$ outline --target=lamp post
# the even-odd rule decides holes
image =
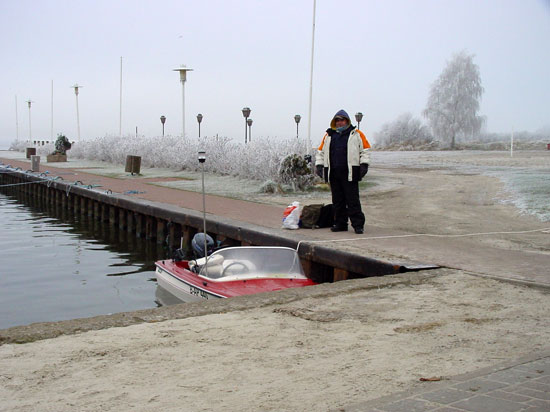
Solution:
[[[162,137],[164,137],[164,131],[165,131],[164,127],[166,119],[166,118],[163,114],[160,118],[160,120],[162,124]]]
[[[183,64],[180,68],[173,69],[174,71],[178,71],[180,74],[180,81],[182,85],[182,137],[185,137],[185,90],[186,74],[188,71],[192,71],[193,69],[185,67]]]
[[[208,254],[207,243],[206,220],[205,198],[204,175],[204,164],[206,160],[206,154],[205,150],[200,149],[198,153],[198,158],[200,165],[201,163],[202,185],[203,208],[203,223],[204,243],[204,247],[205,259],[207,262]]]
[[[363,117],[363,114],[361,112],[357,112],[355,115],[355,118],[358,123],[357,129],[359,130],[360,128],[360,123]]]
[[[198,125],[199,129],[199,139],[201,135],[200,128],[203,117],[203,116],[200,112],[197,116]]]
[[[70,87],[74,88],[76,99],[76,103],[77,123],[77,133],[78,139],[80,142],[80,132],[79,113],[79,109],[78,100],[79,88],[84,87],[77,84],[74,84],[76,85]]]
[[[27,102],[29,111],[29,142],[33,141],[32,140],[32,136],[31,111],[31,104],[34,102],[29,99]]]
[[[245,119],[245,145],[247,142],[247,124],[248,124],[247,120],[250,115],[251,111],[251,109],[247,107],[244,107],[242,110],[243,115]]]
[[[16,139],[18,142],[19,138],[19,132],[18,115],[18,110],[17,105],[18,107],[17,100],[17,95],[15,95],[15,112],[16,130]]]
[[[247,123],[249,130],[248,129],[249,138],[249,142],[251,142],[251,127],[253,123],[253,120],[249,118],[248,120],[247,118]]]
[[[301,118],[302,117],[298,114],[294,116],[294,119],[296,123],[297,131],[297,136],[296,136],[298,140],[299,134],[299,129],[298,129]]]

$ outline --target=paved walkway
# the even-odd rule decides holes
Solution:
[[[498,366],[484,369],[451,378],[447,381],[433,382],[425,382],[422,388],[415,391],[391,395],[368,402],[353,405],[337,410],[341,412],[419,412],[423,411],[444,412],[513,412],[517,411],[544,412],[550,412],[550,352],[524,358]]]

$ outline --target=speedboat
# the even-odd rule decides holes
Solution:
[[[156,275],[158,286],[182,301],[188,302],[206,299],[225,298],[279,290],[283,289],[315,285],[316,283],[305,276],[298,255],[294,249],[283,247],[238,246],[220,249],[215,251],[209,256],[193,260],[181,260],[175,259],[156,261]]]

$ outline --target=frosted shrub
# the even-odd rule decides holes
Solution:
[[[303,191],[310,187],[314,181],[314,176],[311,172],[308,162],[303,157],[296,154],[289,154],[282,160],[279,170],[279,180],[283,183],[290,184],[294,190],[298,189]]]
[[[260,188],[260,192],[263,193],[268,193],[272,194],[274,193],[283,192],[283,190],[281,186],[272,180],[268,180],[262,184]]]
[[[10,145],[9,150],[21,152],[25,152],[26,147],[34,147],[32,144],[25,140],[14,140]],[[51,153],[56,149],[53,143],[42,146],[36,146],[36,154],[38,155],[45,156]]]
[[[76,142],[71,150],[71,157],[92,160],[97,160],[117,164],[125,164],[127,155],[142,156],[141,166],[146,167],[154,167],[194,171],[199,171],[198,153],[199,149],[205,150],[207,157],[205,168],[206,172],[262,181],[272,180],[281,183],[279,171],[282,160],[290,153],[295,153],[303,157],[306,153],[306,145],[304,141],[293,138],[282,139],[267,137],[259,137],[247,144],[237,143],[226,137],[215,138],[211,137],[194,138],[169,136],[165,137],[106,136],[90,140]]]
[[[384,124],[381,129],[375,136],[378,148],[388,150],[432,150],[438,147],[437,142],[434,141],[428,129],[419,119],[415,118],[409,113],[404,113],[395,120]]]

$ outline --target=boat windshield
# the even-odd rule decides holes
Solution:
[[[231,247],[218,250],[208,257],[207,263],[201,269],[199,274],[212,279],[245,278],[306,278],[302,269],[299,257],[294,249],[283,247]]]

